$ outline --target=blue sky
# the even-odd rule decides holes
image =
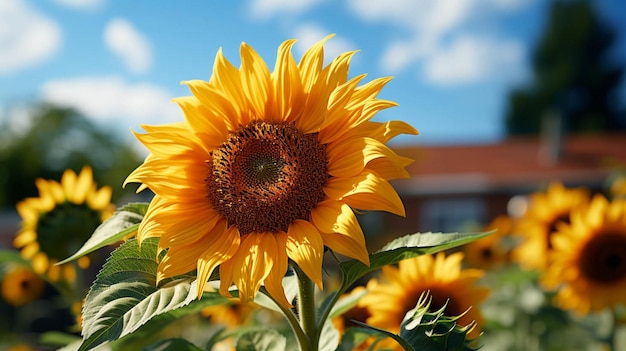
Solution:
[[[294,51],[296,59],[313,43],[330,33],[337,35],[325,45],[327,60],[346,50],[360,50],[351,63],[351,75],[367,73],[369,79],[384,76],[394,77],[379,96],[398,102],[399,106],[384,111],[376,117],[380,120],[399,119],[408,121],[420,131],[420,136],[401,138],[397,142],[441,144],[498,140],[502,136],[505,96],[510,89],[529,80],[529,56],[544,24],[548,0],[260,0],[230,1],[205,0],[175,1],[138,0],[130,1],[97,0],[0,0],[0,113],[5,116],[29,102],[46,101],[76,108],[105,127],[116,129],[132,138],[129,128],[138,129],[138,124],[157,124],[181,120],[182,115],[170,98],[190,94],[179,82],[192,79],[209,79],[215,55],[220,46],[231,63],[239,65],[239,43],[248,42],[273,68],[277,46],[287,38],[299,39]],[[619,0],[598,0],[597,4],[602,16],[622,33],[626,32],[626,6]],[[620,36],[614,57],[626,63],[626,38]],[[622,89],[622,101],[626,101],[626,89]]]

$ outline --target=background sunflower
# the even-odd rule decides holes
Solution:
[[[60,182],[53,180],[37,179],[36,183],[39,193],[39,197],[25,199],[17,204],[17,209],[22,219],[21,228],[15,238],[13,243],[16,248],[21,249],[21,256],[31,261],[35,272],[46,275],[52,282],[61,281],[72,282],[76,276],[76,269],[74,264],[54,265],[59,261],[68,257],[81,247],[99,225],[107,218],[113,214],[114,207],[110,202],[112,190],[108,185],[98,189],[93,180],[92,170],[89,166],[85,166],[78,175],[73,171],[68,169],[64,172]],[[90,259],[86,256],[77,261],[80,268],[88,268]]]
[[[546,273],[543,281],[548,287],[558,288],[556,299],[559,306],[567,310],[573,310],[583,315],[591,312],[626,304],[626,200],[620,198],[610,202],[602,195],[597,194],[587,208],[577,210],[572,216],[572,221],[570,225],[562,227],[553,237],[552,263]]]
[[[552,182],[545,192],[538,192],[531,194],[528,209],[517,222],[513,232],[520,236],[523,241],[512,251],[512,259],[519,263],[524,269],[544,269],[548,263],[549,252],[551,248],[550,237],[558,229],[560,225],[569,223],[571,211],[580,206],[584,206],[589,202],[590,194],[588,190],[583,188],[567,188],[558,182]]]
[[[367,285],[368,294],[359,301],[359,305],[367,308],[370,314],[366,322],[371,325],[395,333],[399,333],[399,327],[406,313],[415,307],[422,293],[429,292],[432,298],[431,311],[439,310],[447,301],[447,306],[443,314],[449,316],[456,316],[466,313],[459,320],[459,325],[469,325],[472,321],[476,321],[476,326],[468,336],[475,338],[480,334],[483,322],[483,318],[478,305],[489,295],[489,289],[477,286],[477,281],[483,276],[484,272],[478,269],[461,269],[461,263],[464,253],[457,252],[446,257],[444,253],[439,253],[435,256],[431,255],[425,255],[400,261],[397,268],[390,266],[382,267],[382,282],[372,279]]]

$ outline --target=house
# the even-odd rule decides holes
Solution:
[[[576,187],[581,186],[594,190],[603,190],[610,175],[618,169],[626,170],[626,133],[616,133],[520,137],[508,138],[496,143],[484,144],[436,146],[409,146],[393,147],[398,154],[412,158],[416,161],[407,167],[411,178],[391,181],[403,200],[406,210],[406,218],[384,213],[372,213],[359,217],[369,240],[383,232],[385,239],[415,232],[434,231],[452,232],[483,225],[496,216],[503,214],[514,214],[522,210],[527,194],[543,189],[552,181],[560,181],[566,186]],[[371,244],[376,246],[384,242]]]

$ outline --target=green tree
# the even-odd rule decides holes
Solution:
[[[26,121],[19,121],[21,128],[12,127],[9,122],[17,118],[5,118],[0,128],[0,208],[11,207],[24,198],[38,195],[35,183],[35,178],[40,178],[60,180],[62,172],[69,167],[78,173],[84,165],[90,165],[94,172],[94,177],[99,186],[110,185],[113,190],[113,202],[125,194],[132,194],[136,187],[131,186],[124,191],[120,186],[127,175],[141,163],[141,158],[123,138],[98,126],[74,110],[47,105],[42,105],[35,108],[35,113]]]
[[[624,67],[612,63],[610,51],[615,41],[616,35],[613,29],[600,19],[591,2],[584,0],[555,0],[551,5],[545,29],[532,57],[532,67],[535,80],[529,85],[515,89],[510,93],[505,120],[508,134],[536,134],[540,130],[543,117],[548,110],[557,111],[561,115],[563,127],[566,132],[613,130],[626,128],[624,112],[618,104],[617,95]]]

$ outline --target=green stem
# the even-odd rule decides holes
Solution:
[[[294,314],[291,310],[283,306],[275,299],[268,293],[265,287],[261,287],[260,291],[272,300],[279,308],[287,320],[289,324],[295,335],[301,350],[305,351],[309,350],[309,340],[307,336],[302,329],[298,320]]]
[[[319,341],[318,330],[316,323],[315,287],[315,284],[294,262],[293,267],[296,273],[298,280],[299,289],[298,302],[298,307],[301,326],[309,341],[306,350],[317,350]],[[305,350],[301,344],[301,350]]]

